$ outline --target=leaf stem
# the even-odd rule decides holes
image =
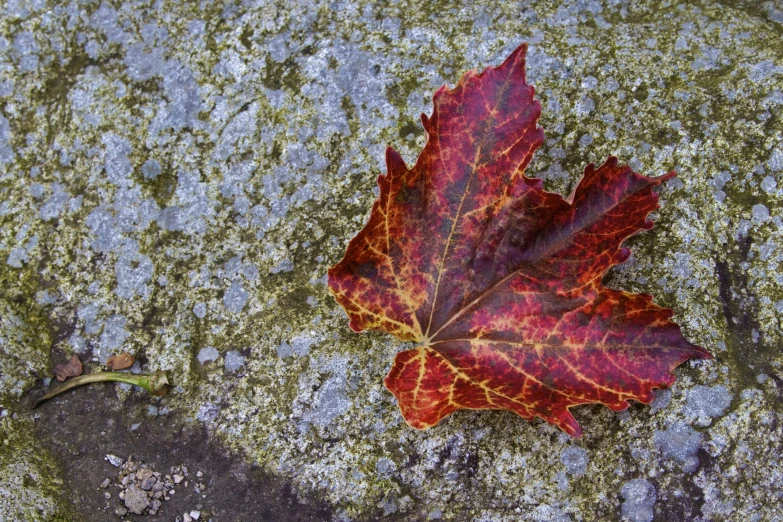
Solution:
[[[168,390],[168,381],[166,373],[162,371],[157,371],[152,374],[141,374],[137,375],[117,372],[99,372],[80,376],[69,379],[66,383],[49,392],[37,400],[33,406],[35,408],[45,401],[70,389],[86,384],[98,382],[120,382],[138,386],[155,395],[165,395]]]

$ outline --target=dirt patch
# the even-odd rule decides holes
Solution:
[[[158,519],[172,521],[200,505],[200,520],[218,522],[261,521],[302,522],[331,520],[331,509],[325,502],[295,494],[289,484],[243,461],[240,456],[230,453],[217,442],[209,438],[205,428],[197,422],[188,422],[174,412],[163,415],[151,416],[148,408],[156,403],[146,393],[134,392],[125,400],[118,399],[114,384],[89,386],[71,391],[41,406],[36,412],[35,428],[38,441],[53,454],[62,468],[68,505],[86,521],[124,520],[138,522]],[[125,504],[118,497],[118,489],[100,487],[107,478],[116,481],[119,469],[105,458],[109,454],[141,462],[165,474],[173,467],[184,465],[193,472],[201,470],[206,488],[200,492],[182,486],[162,504],[156,516],[128,514],[122,517],[115,514],[117,507]]]

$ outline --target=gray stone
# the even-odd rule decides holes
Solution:
[[[146,492],[136,486],[137,485],[131,484],[125,491],[124,505],[131,513],[142,515],[150,503]]]

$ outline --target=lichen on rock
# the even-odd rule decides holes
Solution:
[[[531,3],[476,2],[456,8],[445,2],[376,4],[360,0],[329,6],[305,2],[171,4],[80,2],[47,7],[40,2],[9,2],[0,9],[0,300],[0,406],[14,422],[1,418],[2,509],[22,514],[27,499],[49,517],[65,513],[62,480],[50,454],[28,440],[33,417],[23,398],[51,374],[51,353],[79,354],[88,369],[124,350],[144,361],[148,370],[166,369],[176,384],[166,404],[230,449],[332,506],[335,520],[526,520],[659,519],[666,520],[772,519],[781,507],[780,417],[783,209],[783,58],[779,45],[783,8],[773,2],[635,2],[556,0]],[[541,101],[546,140],[528,169],[551,190],[569,193],[585,165],[615,155],[644,174],[680,173],[663,188],[655,230],[629,241],[634,256],[608,276],[607,284],[654,295],[657,302],[672,308],[687,337],[715,354],[714,361],[691,363],[678,370],[678,384],[651,407],[634,406],[619,414],[592,405],[573,410],[587,435],[577,445],[546,425],[522,421],[511,414],[460,412],[427,432],[407,428],[382,380],[395,354],[406,346],[377,334],[355,335],[325,288],[324,274],[368,216],[386,145],[394,145],[411,164],[426,141],[418,113],[431,111],[431,94],[443,84],[454,84],[464,70],[495,65],[523,40],[529,42],[528,75]],[[36,481],[13,480],[19,462]],[[129,400],[130,391],[118,389],[118,400]]]

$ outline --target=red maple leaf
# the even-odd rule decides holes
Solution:
[[[647,404],[654,399],[653,389],[673,384],[673,369],[690,358],[710,358],[709,352],[688,342],[671,319],[673,312],[652,302],[652,296],[606,288],[601,280],[609,268],[625,261],[631,252],[620,245],[631,235],[654,226],[646,217],[658,206],[653,188],[676,173],[653,178],[639,175],[612,156],[599,168],[589,165],[569,198],[543,190],[542,180],[524,177],[523,171],[543,141],[543,130],[537,126],[541,108],[525,78],[526,45],[522,44],[499,67],[467,72],[453,89],[442,87],[434,94],[432,117],[421,116],[429,140],[411,170],[391,147],[386,150],[387,174],[378,178],[380,192],[366,226],[350,242],[344,259],[328,271],[328,286],[339,304],[347,311],[353,331],[382,330],[419,346],[398,354],[384,384],[397,398],[402,414],[411,427],[429,428],[457,409],[507,409],[527,419],[540,417],[575,437],[582,431],[568,409],[579,404],[601,403],[616,411],[626,409],[630,398]]]

